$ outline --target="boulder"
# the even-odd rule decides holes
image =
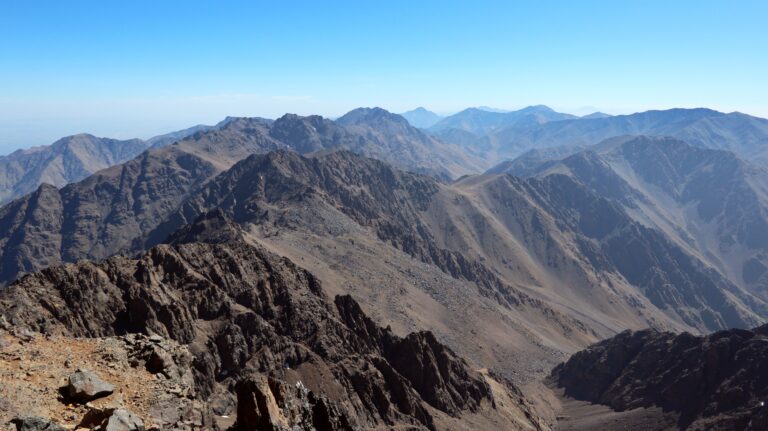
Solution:
[[[36,416],[28,416],[30,417],[16,418],[11,421],[15,426],[17,431],[67,431],[63,427],[54,421]]]
[[[107,420],[105,425],[101,428],[105,431],[144,431],[144,426],[143,422],[140,418],[129,411],[124,409],[116,409]]]
[[[145,431],[143,420],[126,409],[118,408],[116,409],[112,408],[100,409],[96,408],[89,411],[83,418],[78,427],[101,431]]]
[[[67,401],[76,402],[86,402],[109,395],[114,391],[115,386],[101,379],[94,373],[88,370],[78,369],[68,377],[68,385],[63,388],[63,393]]]

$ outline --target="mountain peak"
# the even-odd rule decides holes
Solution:
[[[597,111],[590,114],[582,116],[581,118],[584,119],[596,119],[612,117],[610,116],[612,115]]]
[[[413,126],[419,128],[428,128],[440,121],[443,117],[422,107],[419,107],[410,111],[400,114],[403,117]]]
[[[408,124],[407,120],[400,115],[391,113],[383,108],[377,107],[370,108],[366,107],[361,107],[353,110],[336,120],[337,123],[345,126],[350,125],[383,121],[390,121],[403,124]]]
[[[556,111],[549,107],[545,105],[541,104],[537,105],[534,105],[528,106],[518,111],[523,112],[545,112],[552,113],[556,112]]]

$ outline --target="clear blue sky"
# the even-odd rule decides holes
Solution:
[[[540,103],[577,114],[597,109],[615,114],[656,108],[704,106],[768,117],[768,1],[652,1],[343,1],[68,1],[0,0],[0,155],[18,147],[49,143],[61,136],[81,132],[113,137],[145,137],[199,123],[213,123],[228,115],[278,116],[285,112],[334,116],[358,106],[380,106],[398,113],[421,105],[441,113],[478,105],[511,108]]]

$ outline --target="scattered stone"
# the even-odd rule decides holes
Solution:
[[[15,337],[24,342],[28,342],[32,341],[35,337],[35,333],[26,328],[14,328],[11,332]]]
[[[83,428],[102,431],[144,431],[144,425],[142,420],[131,412],[125,409],[119,408],[108,408],[104,409],[94,408],[87,412],[78,426],[78,428]]]
[[[11,421],[16,427],[16,431],[67,431],[63,427],[54,421],[36,416],[28,416],[30,417],[16,418]]]
[[[129,411],[124,409],[116,409],[108,419],[105,427],[103,427],[104,431],[144,431],[144,423],[140,418]]]
[[[79,369],[68,377],[68,385],[62,388],[65,396],[68,401],[81,402],[85,402],[106,396],[114,392],[115,386],[101,379],[93,372],[86,370]]]

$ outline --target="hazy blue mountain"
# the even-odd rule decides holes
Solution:
[[[605,139],[617,136],[632,135],[671,136],[698,147],[729,150],[743,157],[751,157],[763,154],[768,146],[768,120],[739,113],[725,113],[703,108],[695,109],[677,109],[649,111],[627,115],[621,115],[603,118],[570,120],[550,122],[532,127],[523,127],[511,126],[496,131],[484,138],[485,142],[479,144],[491,149],[497,159],[512,158],[530,149],[569,145],[578,145],[587,146],[596,144]]]
[[[484,135],[509,127],[521,127],[537,125],[553,121],[578,118],[569,114],[559,113],[544,105],[528,106],[520,110],[508,112],[495,112],[477,108],[469,108],[445,118],[428,129],[432,132],[437,133],[454,128],[464,130],[477,135]]]
[[[510,110],[500,109],[487,106],[478,106],[477,108],[481,110],[491,112],[504,113],[511,112]]]
[[[599,112],[594,112],[590,114],[579,117],[582,119],[594,119],[612,117],[610,116],[612,115],[601,112],[597,111]]]
[[[422,107],[419,107],[415,109],[401,114],[412,126],[419,128],[428,128],[440,121],[443,117]]]
[[[336,145],[337,149],[347,149],[359,154],[385,161],[405,170],[427,174],[446,180],[454,179],[466,174],[482,172],[489,165],[467,152],[460,146],[444,142],[414,127],[403,117],[380,108],[358,108],[337,119],[336,123],[342,126],[349,132],[359,136],[354,145]]]

